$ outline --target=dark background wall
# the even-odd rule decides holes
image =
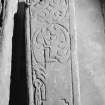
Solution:
[[[11,79],[10,94],[10,103],[8,104],[13,105],[28,105],[28,97],[27,86],[26,71],[26,61],[25,46],[25,4],[24,2],[20,2],[18,5],[18,10],[16,15],[15,13],[14,20],[14,32],[12,42],[13,46],[12,44],[12,66]]]

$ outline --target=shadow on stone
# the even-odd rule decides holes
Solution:
[[[12,66],[11,77],[10,94],[10,100],[9,105],[28,105],[28,95],[27,86],[26,69],[26,64],[25,43],[25,4],[26,3],[22,2],[18,4],[18,10],[16,15],[15,13],[14,20],[14,30],[12,42]]]

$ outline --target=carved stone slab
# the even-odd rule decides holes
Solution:
[[[31,31],[30,29],[31,45],[32,67],[32,79],[33,91],[33,95],[34,105],[73,105],[72,83],[71,68],[71,40],[70,27],[70,23],[69,0],[31,0],[29,4],[30,6],[30,23]]]

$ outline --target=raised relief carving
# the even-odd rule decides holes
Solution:
[[[68,101],[64,98],[64,99],[57,100],[57,101],[56,105],[70,105]]]
[[[32,39],[33,45],[32,43],[34,53],[34,57],[35,57],[38,63],[39,61],[41,65],[45,66],[47,64],[45,63],[57,62],[57,61],[61,63],[65,62],[65,64],[68,59],[69,59],[70,55],[70,40],[69,36],[68,29],[65,29],[67,28],[59,24],[51,24],[51,25],[45,28],[44,30],[42,29],[34,33],[34,35]]]
[[[42,102],[42,100],[46,100],[45,96],[46,90],[46,67],[47,63],[59,62],[60,63],[66,63],[68,60],[70,56],[70,44],[69,35],[67,29],[66,30],[63,26],[56,24],[52,24],[52,25],[48,27],[44,30],[42,30],[35,32],[35,33],[32,39],[32,46],[33,56],[36,61],[37,65],[36,63],[37,66],[34,66],[33,69],[33,82],[35,89],[36,87],[35,92],[35,98],[37,103],[41,103],[40,104],[36,104],[36,105],[40,105]],[[39,64],[39,68],[38,66]],[[41,97],[42,96],[44,97]]]
[[[67,12],[68,6],[68,0],[39,0],[38,2],[38,0],[35,2],[36,1],[32,1],[31,8],[31,16],[34,17],[36,13],[37,15],[37,19],[41,21],[42,22],[51,23],[55,21],[55,22],[58,21],[59,21],[63,18],[64,18]]]
[[[36,32],[35,33],[35,34],[33,38],[32,39],[32,56],[36,62],[33,62],[32,73],[33,79],[34,93],[34,101],[35,105],[43,105],[43,101],[47,100],[46,99],[46,71],[45,64],[46,66],[44,59],[44,53],[43,46],[41,45],[43,42],[42,43],[43,39],[41,38],[41,36],[42,38],[41,33],[40,31]]]
[[[46,86],[45,75],[42,68],[40,67],[37,68],[36,66],[34,69],[33,67],[33,79],[34,93],[34,101],[35,105],[43,105],[43,101],[46,101]]]
[[[34,24],[33,22],[37,22],[35,23],[37,24],[35,25],[40,24],[39,26],[34,29],[33,25],[32,26],[33,33],[31,36],[32,62],[32,79],[34,90],[34,101],[35,105],[47,105],[46,102],[47,100],[48,102],[47,95],[47,79],[49,79],[48,76],[49,75],[47,72],[47,65],[58,63],[62,65],[66,64],[69,61],[70,57],[70,40],[69,29],[64,25],[59,22],[57,21],[59,21],[65,17],[67,12],[68,6],[68,0],[32,0],[30,5],[31,15],[30,13],[31,17],[32,21],[34,21],[30,24]],[[64,97],[63,99],[58,98],[60,99],[56,99],[54,105],[69,105],[69,101]],[[43,21],[45,24],[44,28],[43,26]],[[51,105],[53,105],[52,102]]]
[[[40,17],[42,21],[43,20],[49,23],[51,23],[53,21],[57,21],[62,19],[62,17],[63,19],[66,14],[67,10],[67,4],[65,0],[52,0],[54,1],[50,0],[48,4],[43,10],[39,12],[38,17],[39,19]]]

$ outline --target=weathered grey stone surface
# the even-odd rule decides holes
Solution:
[[[97,0],[75,0],[76,8],[76,19],[78,42],[78,55],[79,61],[80,79],[80,86],[81,92],[80,90],[81,96],[81,105],[105,105],[105,67],[105,34],[104,29],[105,31],[104,23],[101,11],[101,6],[99,1]]]
[[[77,104],[79,105],[79,99],[78,101],[79,95],[79,87],[78,82],[79,77],[77,75],[78,73],[76,69],[79,69],[75,66],[77,66],[76,60],[76,53],[75,49],[76,49],[75,45],[76,39],[75,34],[74,17],[74,1],[64,0],[47,0],[49,1],[44,0],[40,1],[41,0],[31,0],[29,4],[28,2],[29,7],[29,11],[28,9],[29,15],[27,12],[27,34],[27,40],[31,42],[27,44],[27,48],[31,50],[31,60],[28,58],[31,63],[31,68],[28,69],[29,77],[33,79],[29,82],[32,93],[30,94],[32,98],[30,105],[72,105]],[[28,44],[30,44],[31,48],[30,49]],[[32,74],[29,73],[31,72]]]
[[[0,35],[1,39],[0,37],[0,105],[8,105],[9,103],[9,98],[10,82],[11,66],[11,61],[12,45],[12,38],[13,32],[14,14],[16,13],[17,7],[17,0],[4,0],[5,3],[6,1],[5,11],[3,11],[4,13],[5,18],[3,19],[3,23],[1,28],[2,30],[1,34]]]
[[[105,70],[104,72],[105,66],[105,58],[104,54],[105,48],[105,34],[104,29],[105,21],[103,18],[104,14],[102,14],[102,9],[99,0],[31,0],[29,1],[27,0],[26,21],[26,50],[27,64],[26,64],[28,75],[27,80],[28,78],[29,98],[29,105],[105,105]],[[9,101],[9,98],[11,65],[12,42],[14,14],[16,13],[18,0],[12,0],[8,0],[5,10],[4,15],[3,23],[0,29],[1,30],[0,37],[0,105],[8,105]],[[21,3],[26,0],[19,0]],[[1,7],[0,11],[3,9]]]

